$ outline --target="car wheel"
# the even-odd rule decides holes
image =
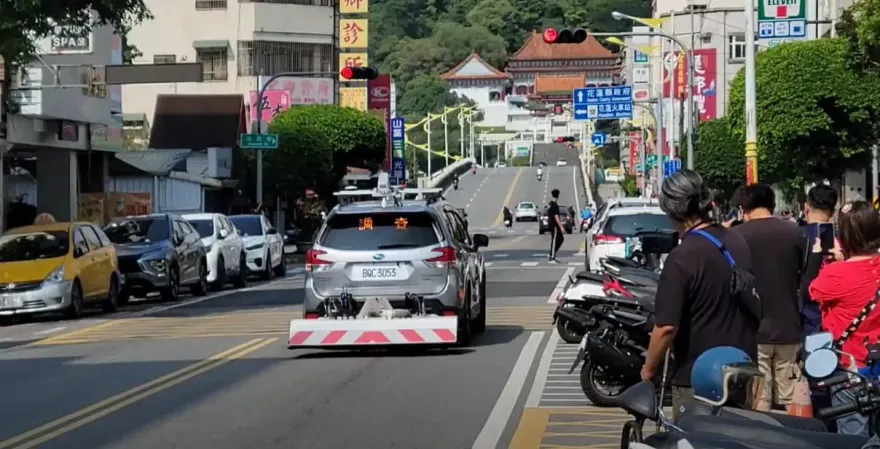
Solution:
[[[117,304],[121,307],[126,305],[130,302],[131,295],[130,291],[129,291],[123,287],[118,293],[117,300]]]
[[[65,318],[70,319],[76,319],[81,317],[83,312],[84,306],[83,292],[80,284],[78,280],[75,280],[71,289],[71,303],[65,312]]]
[[[485,278],[481,283],[479,288],[480,294],[480,313],[474,321],[472,326],[473,332],[477,333],[481,333],[485,332],[486,328],[487,314],[487,304],[486,293]]]
[[[249,274],[249,270],[247,266],[246,257],[245,253],[243,251],[240,255],[239,270],[238,275],[233,282],[235,288],[245,288],[247,285],[247,278]]]
[[[464,348],[470,344],[472,337],[472,328],[471,309],[470,305],[471,301],[471,288],[468,287],[465,294],[466,299],[465,304],[468,304],[459,313],[459,326],[457,340],[457,345]]]
[[[204,296],[208,293],[207,272],[207,265],[206,260],[202,259],[199,264],[198,279],[196,283],[192,285],[190,289],[192,294],[195,296]]]
[[[264,259],[264,269],[261,277],[265,280],[271,280],[273,277],[273,270],[271,266],[271,253],[267,252],[266,256]]]
[[[115,274],[113,274],[110,280],[108,292],[107,297],[102,307],[105,313],[109,313],[116,312],[119,306],[118,298],[119,290],[118,280]]]
[[[282,277],[286,276],[286,263],[285,258],[282,250],[282,255],[281,260],[278,266],[274,270],[274,275],[277,277]]]
[[[222,256],[219,256],[217,262],[217,275],[212,285],[210,286],[212,290],[218,291],[222,290],[223,287],[227,281],[227,275],[225,266],[225,262]]]
[[[161,295],[163,300],[168,301],[177,301],[180,296],[180,279],[178,266],[174,263],[169,271],[169,285],[161,290]]]

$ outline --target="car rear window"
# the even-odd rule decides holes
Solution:
[[[335,214],[328,218],[326,229],[318,243],[325,247],[342,250],[380,250],[414,248],[436,245],[439,240],[434,228],[434,219],[430,214],[423,212],[389,213],[384,212],[368,214]]]
[[[670,221],[664,214],[642,214],[610,216],[604,229],[604,233],[625,237],[629,237],[633,236],[640,231],[669,231],[673,229]]]

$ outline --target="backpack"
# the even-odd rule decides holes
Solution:
[[[746,311],[751,316],[759,322],[761,321],[762,311],[760,297],[757,291],[755,275],[737,266],[734,259],[722,242],[704,230],[693,230],[688,233],[693,233],[702,236],[719,249],[730,267],[732,272],[732,276],[730,284],[730,294]]]

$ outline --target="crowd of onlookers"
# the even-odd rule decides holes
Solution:
[[[763,376],[763,388],[755,405],[759,411],[785,407],[791,402],[796,385],[803,380],[799,366],[804,336],[819,331],[831,332],[841,353],[841,368],[862,369],[866,366],[866,342],[876,342],[880,336],[880,311],[872,311],[880,297],[880,215],[867,201],[853,201],[838,207],[838,195],[832,187],[820,183],[807,192],[800,216],[778,212],[775,192],[769,185],[757,184],[740,187],[731,200],[732,212],[723,215],[715,208],[711,191],[696,172],[684,170],[667,177],[661,189],[660,206],[679,229],[682,242],[667,257],[657,291],[655,327],[642,376],[646,380],[654,378],[666,351],[671,348],[677,364],[672,376],[673,410],[679,416],[690,396],[690,368],[699,354],[715,346],[736,346],[756,361]],[[837,421],[838,433],[869,435],[869,418],[858,413]],[[850,389],[838,388],[826,392],[814,391],[814,401],[826,400],[833,404],[851,403],[854,398]],[[757,314],[749,304],[750,300],[760,305]]]

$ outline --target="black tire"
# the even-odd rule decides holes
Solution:
[[[487,304],[486,293],[485,280],[483,280],[480,285],[479,291],[480,293],[480,314],[476,318],[472,324],[472,331],[475,333],[482,333],[486,331],[487,323]]]
[[[218,291],[222,290],[224,286],[228,281],[225,266],[225,261],[222,256],[219,256],[217,262],[217,275],[214,282],[210,286],[211,290]]]
[[[273,279],[274,272],[271,266],[271,252],[267,252],[266,258],[264,259],[264,263],[263,272],[261,275],[262,279],[267,281]]]
[[[273,274],[277,277],[282,278],[286,276],[286,263],[285,258],[283,254],[283,249],[282,251],[282,255],[281,260],[279,265],[273,269]]]
[[[207,280],[207,264],[205,259],[202,259],[199,264],[198,273],[198,278],[197,282],[190,287],[191,293],[195,296],[203,296],[207,295],[209,287]]]
[[[459,326],[457,338],[457,346],[462,347],[466,347],[470,345],[472,339],[473,333],[470,302],[471,302],[471,289],[469,286],[466,291],[466,299],[465,303],[467,306],[459,312]]]
[[[543,235],[545,232],[544,230],[539,228],[539,235]]]
[[[131,292],[123,287],[119,292],[117,299],[117,303],[119,307],[125,306],[130,302],[131,296]]]
[[[177,301],[180,297],[180,277],[178,265],[173,264],[169,271],[169,286],[161,289],[161,296],[164,301]]]
[[[108,292],[107,297],[102,305],[103,312],[108,313],[112,313],[117,311],[119,306],[119,285],[118,280],[115,274],[113,274],[110,280]]]
[[[566,326],[569,320],[559,319],[556,324],[558,334],[561,339],[567,343],[572,344],[577,344],[581,342],[583,335],[576,332]]]
[[[616,406],[614,400],[623,391],[630,385],[626,385],[622,380],[614,387],[621,387],[617,393],[611,394],[599,390],[604,389],[605,385],[600,385],[601,379],[608,377],[601,368],[593,364],[589,357],[587,357],[582,367],[580,377],[580,383],[583,391],[588,400],[595,406],[600,407],[611,407]]]
[[[233,284],[235,288],[243,288],[247,287],[247,279],[249,274],[249,270],[247,266],[246,257],[245,253],[241,252],[240,258],[239,271],[237,277],[233,280]]]
[[[632,420],[629,420],[624,425],[621,434],[621,442],[620,449],[629,449],[631,443],[641,443],[643,439],[642,425]]]
[[[81,285],[78,280],[75,280],[71,289],[71,303],[64,313],[66,319],[77,319],[82,316],[85,305]]]

